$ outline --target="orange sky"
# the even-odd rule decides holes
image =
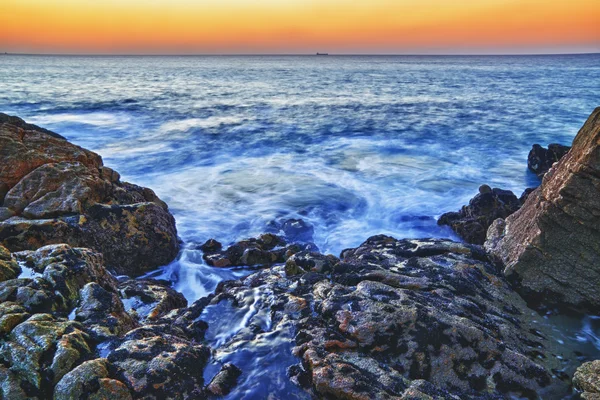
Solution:
[[[570,52],[600,51],[600,0],[368,0],[66,0],[0,0],[0,51],[38,53],[177,53],[181,54],[212,53],[310,53],[318,51],[337,53],[391,53]]]

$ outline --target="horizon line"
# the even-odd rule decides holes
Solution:
[[[564,56],[587,55],[600,55],[600,51],[595,52],[535,53],[326,53],[265,53],[138,53],[40,53],[0,52],[0,56],[52,56],[65,57],[70,56],[75,57],[79,56],[92,57],[208,57],[212,56],[216,57],[267,56],[279,57],[317,56],[322,57],[333,56],[356,57],[361,56],[370,57],[395,56],[418,57],[441,57],[464,56],[468,57],[495,56]]]

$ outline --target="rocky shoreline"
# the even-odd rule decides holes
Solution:
[[[134,278],[174,260],[180,248],[174,219],[167,206],[149,189],[122,182],[118,173],[103,165],[101,156],[70,143],[60,135],[0,113],[0,374],[0,399],[203,399],[227,395],[248,372],[228,362],[207,379],[204,373],[215,349],[205,311],[217,306],[243,310],[249,297],[264,296],[268,300],[253,304],[255,316],[263,316],[217,346],[230,352],[240,351],[241,346],[264,341],[266,335],[279,333],[290,336],[290,353],[297,361],[288,370],[288,378],[310,398],[371,399],[444,399],[563,398],[581,392],[584,399],[600,399],[600,361],[587,360],[577,371],[565,369],[563,360],[581,357],[553,339],[553,331],[531,317],[541,310],[557,308],[565,312],[600,314],[600,107],[593,112],[569,148],[552,144],[548,150],[534,145],[528,166],[543,179],[539,188],[529,189],[518,199],[513,193],[483,185],[479,194],[458,212],[445,214],[438,223],[451,226],[467,243],[438,239],[397,239],[383,235],[373,236],[356,248],[344,250],[339,256],[321,254],[312,242],[312,227],[300,220],[280,221],[271,232],[226,247],[212,239],[198,247],[208,265],[218,268],[253,266],[258,270],[242,279],[220,282],[215,292],[190,304],[165,281]]]

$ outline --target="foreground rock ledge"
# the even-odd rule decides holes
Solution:
[[[104,166],[100,156],[92,152],[70,143],[59,135],[42,128],[26,123],[21,119],[0,113],[0,208],[0,242],[11,251],[34,250],[44,245],[63,243],[78,247],[87,247],[103,253],[107,266],[121,274],[136,274],[169,263],[178,253],[178,245],[175,221],[164,202],[157,197],[152,190],[121,181],[118,173]]]
[[[523,295],[534,301],[560,305],[565,304],[597,311],[600,309],[600,108],[596,108],[577,135],[570,151],[543,178],[542,185],[531,194],[521,209],[504,220],[496,220],[489,230],[485,247],[504,267],[505,274],[517,283]]]

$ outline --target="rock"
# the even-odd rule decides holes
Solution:
[[[557,144],[549,144],[547,150],[538,144],[534,144],[528,156],[528,168],[537,175],[542,178],[555,162],[558,162],[570,149],[570,147]]]
[[[316,252],[301,251],[293,255],[286,260],[286,275],[293,275],[311,271],[321,273],[327,273],[331,271],[334,265],[338,263],[339,259],[332,255],[326,255],[326,256]]]
[[[204,398],[203,389],[203,369],[210,355],[209,349],[205,346],[188,341],[176,336],[163,333],[158,333],[148,328],[139,328],[128,333],[123,340],[121,345],[108,355],[108,361],[115,367],[115,378],[127,385],[134,398],[164,398],[177,399]]]
[[[536,188],[526,188],[519,198],[519,204],[522,206],[525,202],[529,196],[530,194],[534,192]]]
[[[30,315],[23,306],[13,302],[8,301],[0,302],[0,337],[3,337],[11,332],[13,328],[19,324],[27,319]]]
[[[100,358],[84,362],[73,370],[63,376],[54,389],[54,400],[61,400],[84,399],[89,400],[131,400],[132,398],[128,388],[121,382],[117,380],[109,378],[109,365],[106,359]]]
[[[0,113],[0,142],[2,146],[0,150],[0,183],[10,188],[17,184],[22,178],[37,168],[45,164],[67,161],[77,161],[91,168],[98,168],[103,164],[99,155],[70,143],[60,135],[27,123],[17,117],[13,117]]]
[[[156,320],[165,315],[172,310],[187,307],[187,301],[183,295],[168,286],[169,282],[150,279],[142,280],[129,280],[119,284],[119,292],[128,312],[135,314],[140,322],[146,322]]]
[[[527,299],[538,304],[542,302],[546,305],[573,306],[579,310],[587,308],[597,311],[600,306],[600,201],[600,108],[596,108],[574,140],[572,149],[544,177],[541,187],[532,192],[521,209],[489,232],[486,248],[504,269],[504,273],[512,280]]]
[[[14,216],[15,214],[15,212],[6,207],[0,207],[0,222],[3,221],[4,221]]]
[[[582,398],[587,400],[591,399],[595,399],[600,396],[600,360],[596,360],[594,361],[585,363],[578,368],[573,377],[573,384],[575,388],[583,392]]]
[[[226,341],[218,351],[227,352],[263,345],[262,338],[268,335],[284,340],[286,334],[295,335],[293,352],[303,361],[289,370],[290,379],[300,384],[316,398],[382,399],[405,398],[474,399],[516,397],[534,397],[543,391],[564,395],[569,393],[569,384],[556,377],[553,370],[564,368],[557,357],[571,357],[554,344],[550,329],[531,322],[531,310],[513,290],[502,274],[489,260],[481,247],[444,240],[398,240],[381,235],[370,238],[358,248],[342,251],[341,260],[319,271],[313,268],[328,257],[317,253],[297,253],[296,274],[285,273],[286,266],[272,266],[240,280],[220,283],[213,298],[205,299],[202,308],[219,306],[219,314],[228,309],[226,316],[245,315],[252,308],[252,315],[246,326]],[[179,327],[195,321],[201,313],[197,311],[188,315],[177,309]]]
[[[209,239],[202,245],[198,247],[201,250],[205,253],[210,254],[218,252],[222,249],[222,244],[214,239]]]
[[[12,257],[9,251],[4,247],[0,245],[0,282],[15,278],[21,273],[21,269],[14,259]]]
[[[95,205],[89,209],[85,220],[81,226],[83,241],[79,246],[88,246],[104,253],[107,266],[120,274],[127,274],[136,275],[148,270],[167,264],[173,260],[177,254],[179,247],[175,225],[175,221],[172,215],[159,205],[153,202],[147,202],[128,205]]]
[[[229,362],[221,367],[221,370],[213,378],[207,387],[207,390],[211,393],[216,396],[222,396],[227,395],[236,384],[237,382],[237,378],[241,375],[242,371],[234,365]]]
[[[57,319],[48,314],[36,314],[18,325],[5,337],[0,340],[0,364],[7,369],[8,376],[4,378],[6,382],[0,388],[5,396],[5,387],[11,387],[8,392],[18,391],[12,386],[19,386],[28,398],[50,398],[55,384],[69,371],[83,360],[91,355],[91,350],[88,343],[89,338],[79,323],[62,319]]]
[[[240,241],[230,246],[225,250],[215,250],[221,246],[215,241],[211,242],[210,246],[204,246],[205,252],[203,257],[207,264],[216,267],[247,266],[253,266],[257,265],[268,266],[278,263],[284,263],[291,255],[304,250],[317,250],[316,246],[312,243],[304,244],[292,244],[286,245],[286,241],[282,237],[272,234],[264,234],[257,238],[253,238]]]
[[[30,219],[37,219],[52,218],[63,215],[81,214],[92,205],[100,202],[108,196],[111,189],[111,183],[100,178],[98,169],[91,170],[81,163],[60,162],[42,165],[21,179],[7,194],[4,200],[4,206],[16,213]]]
[[[66,245],[49,245],[41,248],[34,252],[30,251],[15,254],[33,273],[33,278],[15,279],[0,282],[0,301],[12,301],[22,305],[31,313],[59,312],[63,315],[67,314],[74,308],[79,297],[79,291],[89,282],[96,282],[108,290],[115,290],[116,282],[103,266],[102,256],[87,249],[72,248]]]
[[[80,298],[79,305],[76,310],[75,319],[83,324],[86,328],[86,330],[96,342],[102,342],[117,336],[121,336],[138,326],[137,321],[132,318],[125,310],[123,304],[115,292],[106,290],[93,281],[84,286],[80,293]]]
[[[486,185],[482,185],[479,190],[479,194],[470,200],[469,205],[465,206],[458,212],[449,212],[442,215],[438,221],[438,225],[448,225],[464,240],[469,243],[476,244],[484,244],[487,230],[493,221],[498,218],[505,218],[518,210],[520,206],[519,199],[510,191],[496,188],[492,189]]]
[[[136,274],[170,263],[179,251],[175,222],[165,203],[160,200],[152,190],[121,181],[118,172],[102,165],[102,159],[96,154],[71,144],[58,135],[3,114],[0,117],[0,140],[3,144],[0,157],[0,242],[11,251],[33,250],[45,245],[63,243],[76,247],[87,247],[103,253],[108,267],[122,274]]]

